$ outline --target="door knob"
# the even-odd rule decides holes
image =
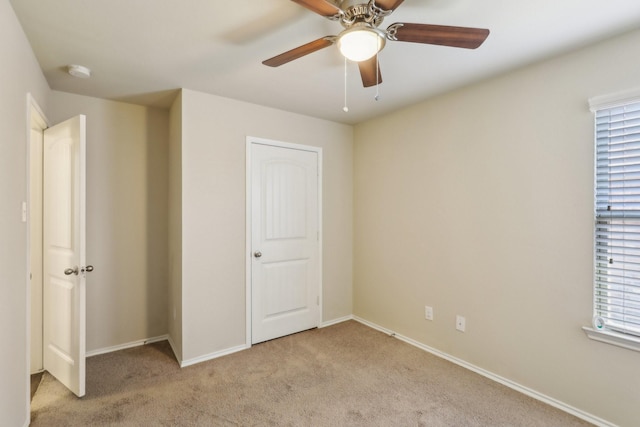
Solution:
[[[64,274],[67,275],[71,275],[73,274],[78,275],[79,271],[78,266],[73,267],[75,268],[68,268],[64,270]]]
[[[67,275],[73,275],[71,274],[77,275],[80,273],[91,272],[95,269],[92,265],[88,265],[88,266],[80,268],[80,270],[78,266],[76,266],[73,268],[68,268],[64,270],[64,274]]]
[[[256,251],[255,253],[254,251],[254,255],[256,258],[260,258],[262,255],[262,253],[260,251]]]

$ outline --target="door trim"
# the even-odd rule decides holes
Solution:
[[[26,224],[26,269],[25,274],[26,306],[26,359],[27,375],[25,379],[26,383],[26,394],[25,398],[26,408],[26,419],[29,419],[31,406],[30,399],[31,350],[32,352],[31,343],[32,328],[31,315],[32,310],[31,297],[31,282],[30,278],[31,268],[31,236],[32,232],[31,227],[31,204],[28,202],[31,198],[31,192],[32,170],[31,163],[32,151],[31,130],[39,130],[42,132],[49,127],[49,122],[41,107],[31,93],[27,93],[26,98],[26,149],[26,187],[27,189],[25,202],[27,207]]]
[[[323,288],[322,275],[323,265],[322,261],[323,249],[323,219],[322,215],[323,209],[323,193],[322,189],[323,167],[322,148],[318,147],[278,141],[255,137],[246,136],[246,176],[245,180],[246,188],[246,222],[245,265],[246,325],[246,348],[252,347],[252,227],[252,201],[251,174],[252,170],[251,149],[254,144],[272,146],[282,148],[312,152],[317,153],[318,163],[318,228],[319,232],[318,245],[318,258],[319,266],[318,270],[319,296],[319,308],[320,318],[317,323],[321,326],[323,318]]]

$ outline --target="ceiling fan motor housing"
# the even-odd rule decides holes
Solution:
[[[362,22],[370,24],[374,27],[378,27],[382,22],[384,18],[388,13],[379,9],[373,0],[368,3],[356,3],[356,1],[363,1],[361,0],[356,0],[354,1],[346,1],[342,3],[343,13],[340,20],[341,24],[346,28],[350,28],[353,24]]]

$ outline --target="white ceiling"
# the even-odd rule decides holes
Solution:
[[[602,39],[640,27],[640,0],[406,0],[380,27],[385,28],[396,21],[487,28],[492,31],[486,42],[476,50],[389,41],[379,56],[384,83],[379,86],[380,99],[375,101],[376,87],[363,89],[357,65],[348,63],[347,93],[348,113],[344,112],[344,63],[335,45],[277,68],[261,65],[263,60],[323,36],[338,34],[342,27],[288,0],[54,0],[10,0],[34,50],[51,89],[91,96],[165,107],[169,105],[177,88],[186,88],[344,123],[353,124],[417,102],[433,95]],[[68,64],[79,64],[89,67],[93,74],[87,81],[66,74]]]

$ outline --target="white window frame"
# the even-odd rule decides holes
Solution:
[[[597,316],[595,290],[596,292],[595,273],[594,267],[594,281],[592,285],[594,293],[593,316],[593,324],[589,327],[586,326],[582,328],[589,338],[598,341],[614,345],[636,351],[640,351],[640,337],[629,333],[623,333],[607,328]],[[589,100],[590,109],[594,114],[600,110],[612,108],[632,103],[640,102],[640,88],[635,89],[608,95],[596,97]],[[594,233],[594,261],[595,257],[596,237]],[[597,152],[594,158],[594,164],[597,160]]]

